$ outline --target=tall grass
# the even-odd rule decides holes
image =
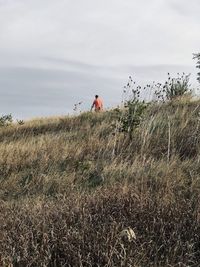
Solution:
[[[12,125],[0,129],[0,206],[1,210],[0,227],[0,254],[2,266],[148,266],[199,266],[200,258],[199,248],[200,244],[200,131],[200,101],[180,100],[162,104],[152,103],[145,111],[144,117],[131,139],[124,133],[116,130],[119,113],[114,110],[97,114],[84,113],[79,116],[36,120],[28,122],[22,125]],[[120,233],[129,226],[136,233],[136,240],[127,241],[120,238]]]

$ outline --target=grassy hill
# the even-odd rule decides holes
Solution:
[[[24,125],[13,125],[0,128],[0,258],[1,266],[116,266],[133,266],[137,267],[150,266],[199,266],[200,256],[200,101],[183,100],[163,104],[151,103],[146,110],[143,119],[135,130],[131,138],[126,134],[117,130],[119,112],[114,110],[100,113],[84,113],[79,116],[41,119],[26,122]],[[130,234],[134,231],[136,239]]]

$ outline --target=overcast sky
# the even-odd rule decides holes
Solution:
[[[128,76],[132,75],[138,83],[148,83],[154,80],[161,82],[167,77],[167,72],[175,73],[180,72],[192,73],[191,80],[195,86],[196,75],[195,62],[192,58],[192,53],[200,52],[200,0],[79,0],[0,0],[0,114],[12,113],[15,118],[27,118],[41,116],[57,115],[71,113],[75,102],[83,101],[83,109],[89,108],[94,95],[98,94],[102,96],[107,107],[113,106],[120,102],[121,93],[123,86],[127,81]]]

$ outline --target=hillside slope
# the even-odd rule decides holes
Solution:
[[[187,266],[199,266],[200,258],[200,208],[199,204],[200,196],[200,101],[175,101],[170,103],[160,104],[151,104],[147,109],[143,120],[134,132],[132,140],[125,134],[117,131],[118,113],[114,110],[97,114],[85,113],[75,117],[52,118],[29,121],[22,125],[15,125],[0,128],[0,206],[1,210],[0,229],[0,258],[3,266]],[[120,233],[129,226],[136,233],[136,239],[125,240],[120,237]]]

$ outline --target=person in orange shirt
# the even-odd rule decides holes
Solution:
[[[95,111],[98,112],[103,110],[103,103],[102,99],[100,99],[98,95],[95,95],[95,98],[91,107],[91,112],[94,107],[95,109]]]

